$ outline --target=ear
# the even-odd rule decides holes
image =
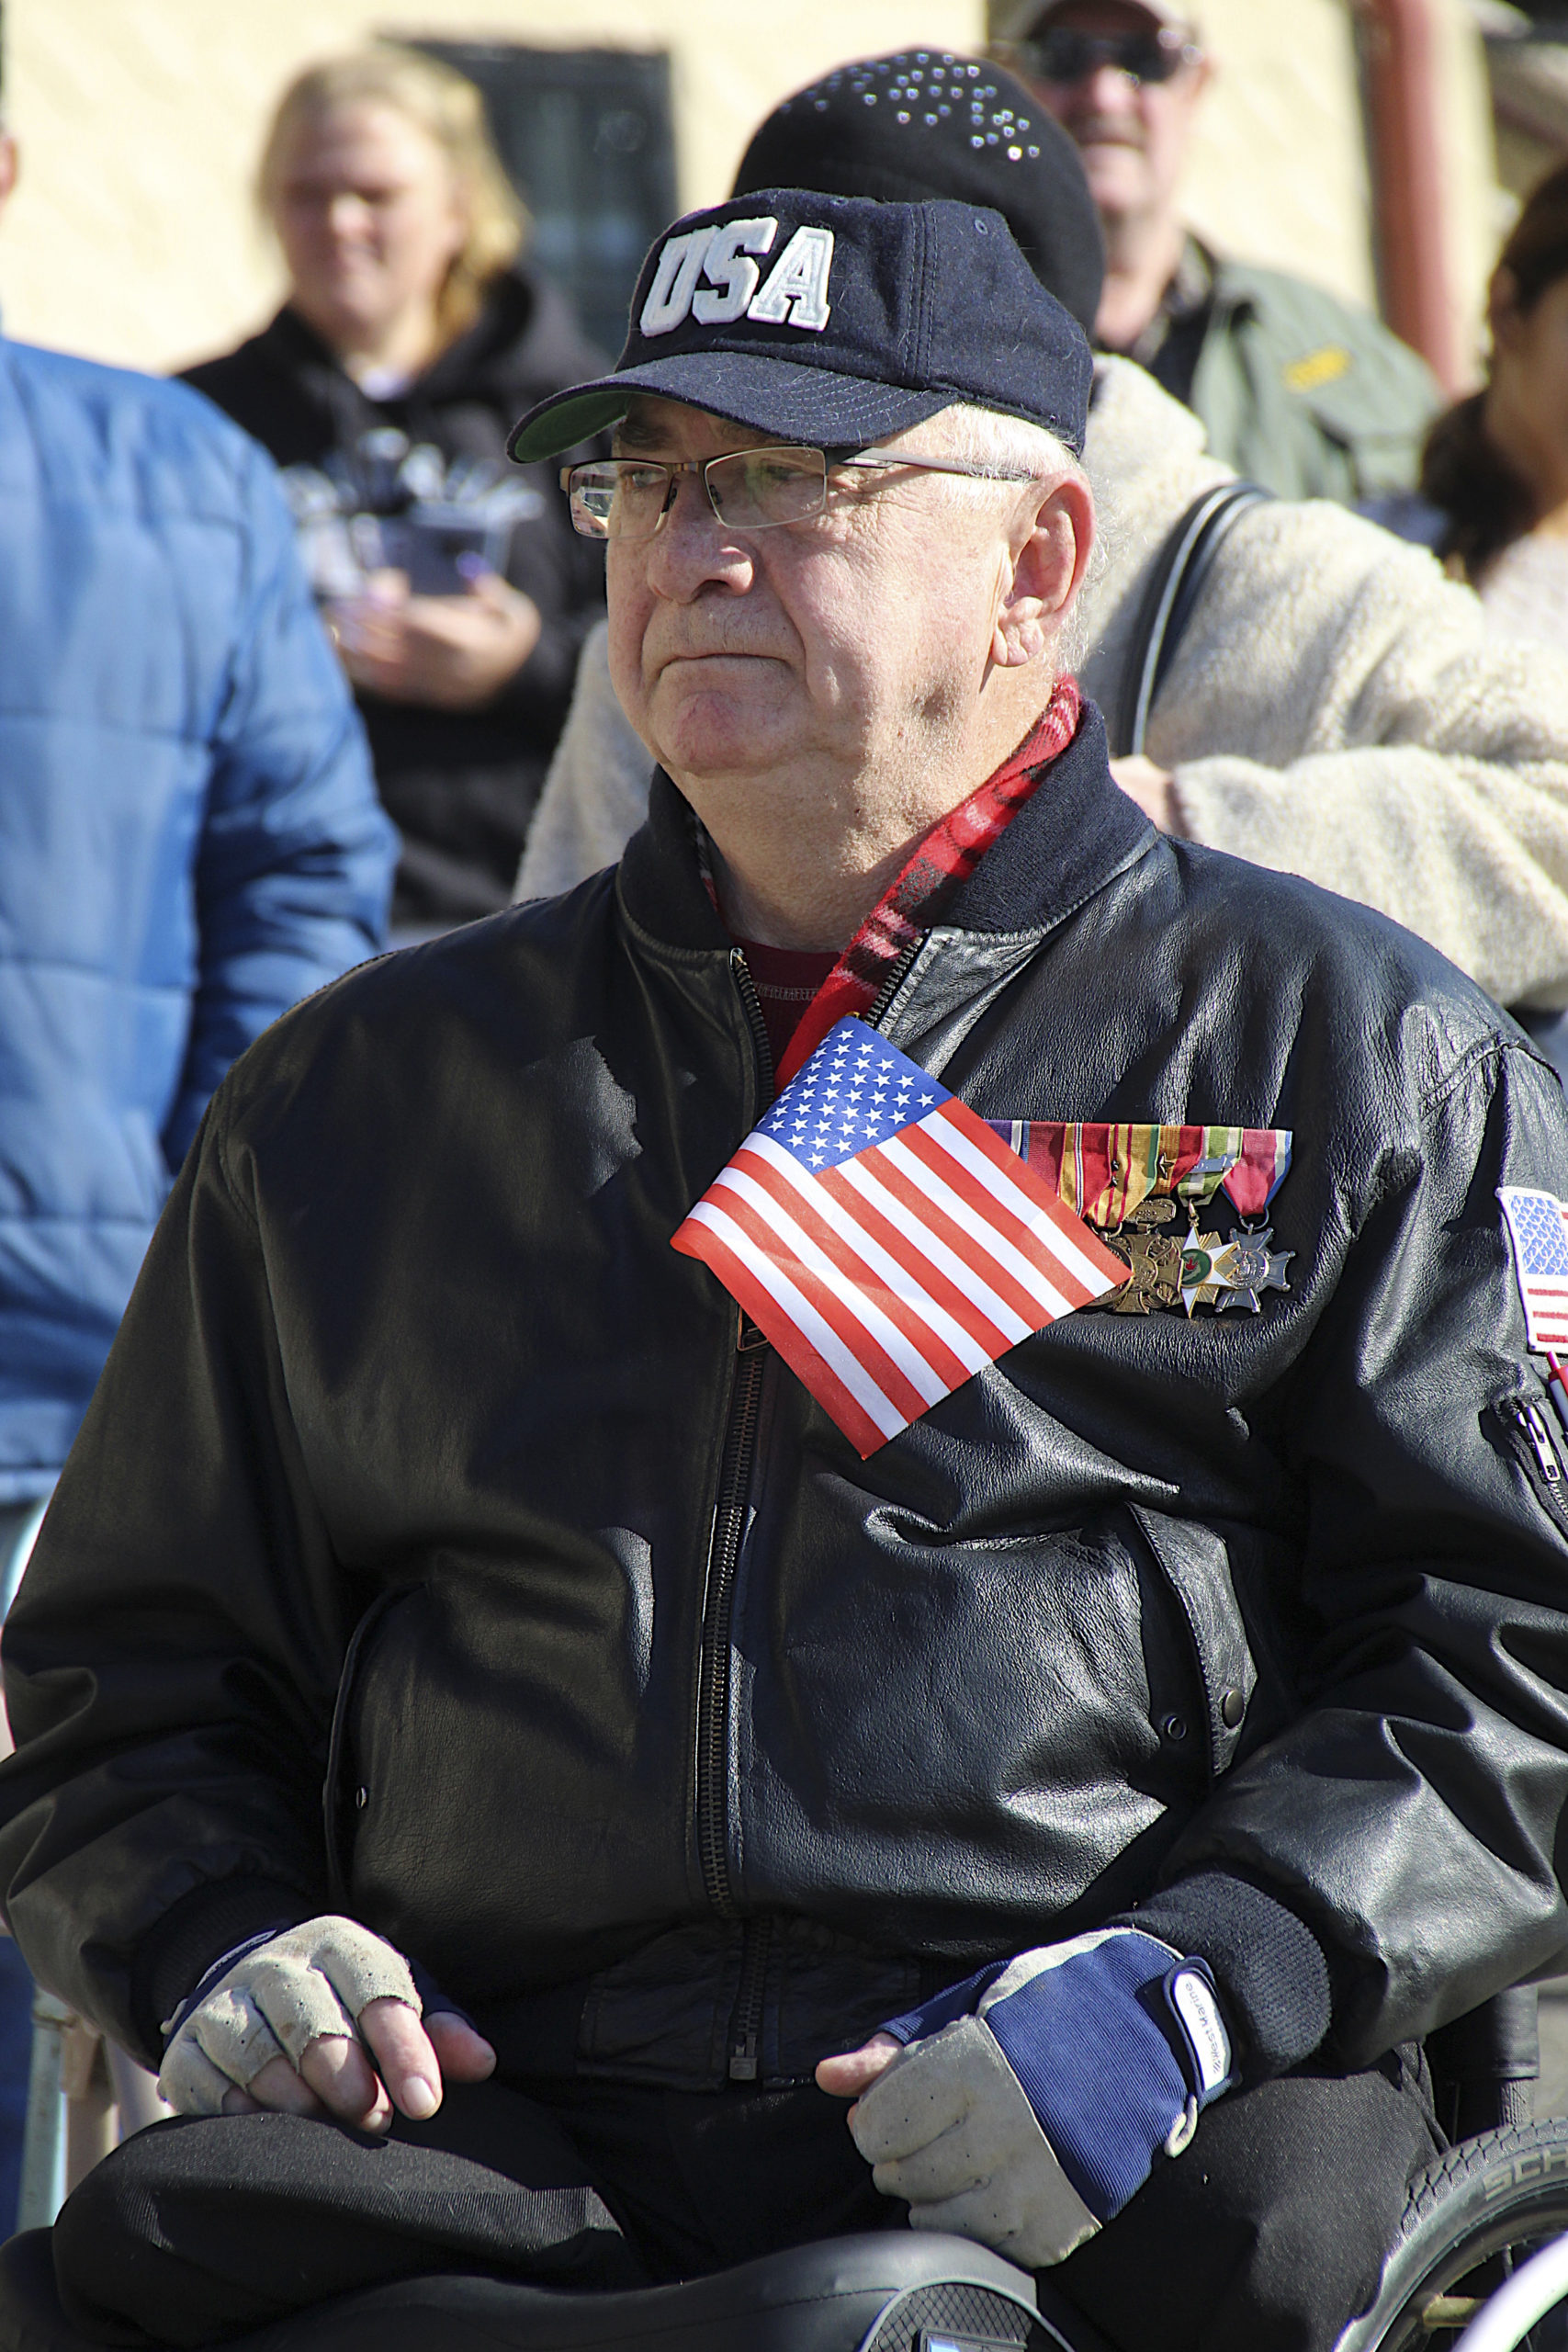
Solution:
[[[990,651],[998,668],[1019,667],[1046,655],[1054,646],[1082,583],[1095,534],[1092,497],[1082,475],[1066,477],[1020,510],[1012,530],[1000,580]]]
[[[19,168],[19,161],[17,141],[12,134],[0,128],[0,209],[4,208],[16,185]]]

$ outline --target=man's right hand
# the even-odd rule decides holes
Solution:
[[[444,2080],[479,2082],[494,2070],[495,2051],[456,2012],[439,2008],[425,2016],[407,1962],[390,1945],[351,1919],[328,1915],[280,1934],[243,1956],[180,2024],[166,2050],[159,2089],[176,2111],[190,2114],[243,2113],[268,2109],[337,2120],[374,2132],[389,2129],[395,2109],[414,2120],[427,2120],[440,2105]]]
[[[1192,2142],[1201,2110],[1234,2083],[1231,2037],[1207,1966],[1134,1928],[1112,1928],[1033,1950],[946,1991],[897,2020],[859,2050],[821,2063],[816,2079],[826,2092],[858,2096],[848,2120],[879,2192],[908,2202],[910,2227],[967,2235],[1035,2271],[1057,2264],[1127,2204],[1162,2153],[1175,2158]]]

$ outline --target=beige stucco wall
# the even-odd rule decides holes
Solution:
[[[1230,254],[1295,271],[1369,305],[1375,300],[1367,159],[1358,105],[1356,63],[1348,0],[1197,0],[1203,38],[1218,69],[1201,115],[1185,190],[1188,215],[1200,232]],[[1489,90],[1481,37],[1464,0],[1435,0],[1434,23],[1445,208],[1442,225],[1451,296],[1468,348],[1476,344],[1485,282],[1495,256],[1498,213]]]
[[[250,213],[248,182],[266,114],[281,85],[300,64],[381,30],[583,46],[612,42],[671,51],[682,199],[691,204],[721,197],[751,127],[778,97],[836,61],[908,45],[974,49],[985,35],[985,0],[786,0],[767,9],[717,0],[6,0],[7,110],[23,145],[23,181],[0,232],[0,303],[9,333],[131,364],[163,368],[223,346],[266,314],[278,293],[276,264]],[[1347,0],[1201,0],[1203,32],[1219,71],[1203,110],[1186,190],[1191,219],[1224,249],[1299,271],[1361,300],[1372,296],[1366,175]],[[1489,125],[1480,47],[1460,0],[1442,0],[1444,144],[1450,162],[1449,243],[1457,304],[1474,317],[1495,232]]]
[[[1187,214],[1198,232],[1227,254],[1300,272],[1357,300],[1373,300],[1365,154],[1357,101],[1356,64],[1345,0],[1201,0],[1201,33],[1216,71],[1200,114],[1184,192]]]
[[[6,107],[24,155],[21,185],[0,229],[0,302],[7,333],[119,362],[162,368],[222,347],[265,316],[278,293],[276,263],[251,219],[248,182],[268,111],[282,85],[302,63],[380,33],[497,39],[575,47],[612,43],[671,51],[682,200],[693,204],[722,197],[754,123],[788,90],[843,59],[913,44],[973,50],[983,36],[983,0],[797,0],[766,11],[730,0],[6,0]]]

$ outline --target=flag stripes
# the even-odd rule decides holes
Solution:
[[[1029,1336],[1035,1326],[989,1283],[978,1265],[964,1258],[966,1235],[958,1227],[944,1230],[944,1222],[916,1188],[886,1163],[874,1171],[863,1161],[852,1161],[826,1173],[820,1181],[830,1196],[840,1187],[852,1192],[862,1229],[875,1235],[886,1230],[890,1247],[921,1267],[924,1283],[979,1346],[984,1360],[992,1360],[998,1332],[1010,1346]]]
[[[1033,1193],[1020,1182],[1018,1159],[1002,1147],[988,1127],[950,1099],[950,1103],[914,1131],[912,1137],[945,1149],[1037,1238],[1067,1279],[1073,1306],[1103,1294],[1105,1265],[1116,1263],[1081,1220],[1049,1193]]]
[[[845,1347],[786,1275],[763,1256],[739,1257],[728,1245],[734,1229],[704,1201],[695,1206],[681,1230],[688,1238],[679,1246],[707,1262],[737,1301],[769,1337],[784,1360],[865,1459],[916,1416],[899,1412],[864,1370],[855,1351]],[[693,1225],[707,1228],[701,1247],[687,1233]]]
[[[705,1204],[721,1216],[726,1213],[754,1250],[766,1255],[781,1240],[791,1254],[795,1281],[827,1321],[846,1339],[863,1331],[892,1372],[894,1383],[916,1400],[904,1413],[908,1419],[933,1404],[972,1369],[952,1363],[938,1371],[907,1335],[899,1302],[886,1284],[859,1278],[839,1289],[840,1266],[744,1167],[733,1162],[710,1190]],[[924,1329],[919,1314],[911,1313],[908,1322],[917,1333]],[[932,1356],[948,1352],[927,1339]]]
[[[932,1270],[917,1250],[905,1251],[897,1227],[884,1239],[874,1210],[845,1204],[835,1193],[833,1179],[850,1177],[855,1163],[813,1180],[765,1136],[744,1148],[739,1161],[751,1149],[765,1160],[772,1173],[789,1185],[808,1227],[814,1217],[825,1228],[842,1271],[857,1257],[922,1323],[955,1363],[946,1385],[953,1385],[989,1361],[983,1317],[973,1315],[977,1332],[964,1315],[965,1303],[956,1283],[932,1279]],[[863,1181],[874,1186],[868,1173]]]
[[[863,1457],[1023,1338],[1124,1281],[1127,1271],[1042,1180],[972,1113],[860,1023],[843,1023],[716,1178],[674,1237],[674,1246],[709,1264]]]

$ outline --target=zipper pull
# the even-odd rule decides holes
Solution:
[[[758,2077],[758,2033],[750,2030],[732,2045],[728,2066],[728,2080],[739,2082],[754,2082]]]
[[[739,1323],[736,1345],[738,1353],[744,1354],[766,1348],[769,1344],[766,1335],[743,1307],[739,1310]]]
[[[1544,1417],[1533,1401],[1520,1397],[1517,1405],[1517,1417],[1531,1446],[1544,1482],[1551,1487],[1559,1487],[1562,1481],[1562,1470]]]

